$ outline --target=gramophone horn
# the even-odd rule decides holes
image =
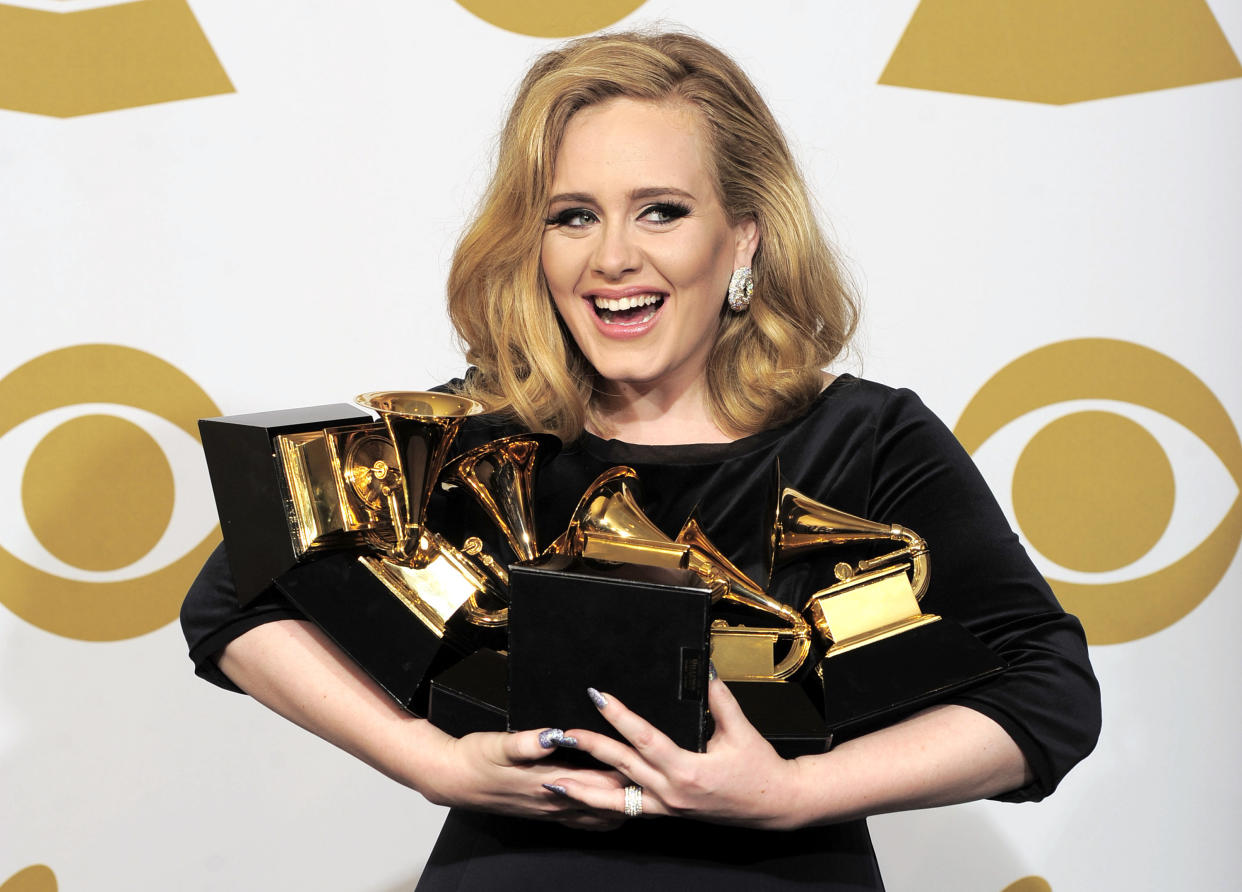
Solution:
[[[780,490],[769,548],[769,580],[777,567],[791,559],[825,547],[865,541],[891,540],[903,543],[903,547],[895,551],[862,561],[855,570],[845,563],[837,566],[837,578],[846,580],[856,572],[862,572],[903,560],[912,561],[911,585],[917,599],[921,599],[929,584],[929,563],[926,542],[913,531],[895,524],[887,525],[859,517],[821,503],[790,487]]]
[[[553,435],[531,433],[506,437],[482,445],[459,456],[446,466],[441,476],[442,483],[463,486],[469,490],[503,534],[519,560],[530,560],[538,555],[533,507],[533,488],[536,469],[560,450],[560,440]]]
[[[693,510],[675,540],[691,547],[690,567],[707,581],[718,579],[726,583],[724,598],[773,616],[787,624],[788,629],[762,631],[793,639],[788,653],[770,674],[732,673],[723,660],[717,659],[717,668],[725,679],[758,678],[786,679],[796,672],[810,652],[811,628],[804,618],[792,608],[770,597],[760,586],[733,564],[705,534],[697,518],[697,513]],[[737,644],[748,651],[761,643],[746,641],[761,630],[731,628],[721,622],[713,625],[714,657],[721,654],[721,642],[726,637],[737,636]]]
[[[691,567],[701,574],[708,573],[721,576],[729,585],[733,601],[747,595],[757,599],[768,599],[762,587],[733,564],[705,534],[697,517],[697,510],[693,510],[674,541],[691,547]],[[748,604],[765,610],[757,604]]]
[[[484,407],[478,402],[451,394],[413,391],[383,391],[362,394],[356,398],[355,403],[379,413],[394,445],[398,479],[383,484],[397,540],[391,556],[398,561],[407,561],[413,566],[425,565],[432,557],[420,543],[423,536],[424,515],[429,498],[451,442],[461,424],[467,416],[481,413]]]
[[[635,470],[625,466],[617,466],[603,473],[588,488],[574,512],[566,530],[549,548],[549,552],[681,569],[689,568],[690,546],[675,543],[648,518],[638,505],[638,479]]]

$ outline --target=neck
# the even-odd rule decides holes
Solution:
[[[616,382],[604,382],[595,400],[597,424],[588,426],[592,433],[636,444],[653,445],[671,445],[729,442],[737,438],[719,428],[709,410],[705,383],[700,379],[687,388],[648,387]]]

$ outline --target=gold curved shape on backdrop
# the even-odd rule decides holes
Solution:
[[[235,90],[186,0],[139,0],[127,3],[59,13],[0,3],[0,108],[62,118],[231,92]]]
[[[21,501],[30,530],[48,552],[68,565],[95,572],[117,570],[136,562],[160,541],[171,520],[175,499],[175,475],[159,443],[140,425],[111,414],[84,414],[68,420],[47,433],[32,450],[23,473]]]
[[[53,871],[45,865],[35,864],[21,870],[14,874],[0,885],[0,892],[58,892],[58,883]]]
[[[457,0],[459,5],[481,19],[499,28],[527,36],[558,38],[582,35],[613,25],[642,6],[645,0],[595,0],[589,3],[578,0]]]
[[[1006,887],[1002,892],[1052,892],[1052,885],[1044,878],[1037,875],[1030,875],[1017,880]]]
[[[1181,619],[1212,593],[1237,555],[1242,536],[1242,439],[1222,404],[1206,384],[1178,362],[1154,350],[1125,341],[1093,338],[1057,342],[1021,356],[992,376],[966,406],[953,432],[972,454],[999,428],[1036,409],[1072,400],[1101,399],[1133,404],[1161,413],[1195,434],[1219,459],[1241,491],[1215,529],[1198,546],[1173,563],[1146,576],[1118,582],[1094,584],[1048,578],[1060,601],[1083,622],[1092,645],[1123,643],[1155,633]],[[1050,527],[1075,508],[1056,495],[1056,486],[1042,488],[1030,480],[1022,511],[1034,526]],[[1124,524],[1128,501],[1122,498],[1119,503],[1093,506]],[[1059,462],[1072,474],[1081,449],[1065,449]],[[1164,513],[1169,494],[1165,493],[1150,510]],[[1110,413],[1076,412],[1064,417]],[[1046,474],[1057,462],[1043,461]],[[1096,541],[1106,552],[1112,544]],[[1091,423],[1096,431],[1110,429]],[[1134,477],[1122,483],[1134,487]],[[1118,535],[1112,530],[1097,535]]]
[[[1154,548],[1168,528],[1174,510],[1176,483],[1174,468],[1162,444],[1146,428],[1126,416],[1109,411],[1089,410],[1075,412],[1053,420],[1032,436],[1016,462],[1013,478],[1013,506],[1024,533],[1037,550],[1063,568],[1090,573],[1115,571],[1134,563]],[[1044,505],[1077,506],[1077,510],[1052,512],[1043,510]],[[1107,511],[1091,510],[1090,506],[1109,506]]]
[[[176,367],[144,351],[111,344],[89,344],[63,348],[36,357],[0,378],[0,437],[29,418],[57,408],[86,403],[110,403],[138,407],[168,420],[197,440],[197,418],[220,415],[220,409],[196,383]],[[33,566],[0,548],[0,602],[17,616],[51,633],[78,640],[109,641],[134,637],[164,626],[176,617],[184,593],[219,538],[218,526],[179,559],[143,577],[121,581],[94,582],[66,579]],[[77,504],[40,505],[38,511],[57,511],[70,520]],[[149,509],[132,499],[121,505],[126,511],[163,510],[159,504]],[[32,495],[30,499],[59,498],[53,493]]]
[[[1242,67],[1205,0],[1045,0],[1035,3],[997,2],[993,0],[922,0],[880,78],[880,84],[1059,105],[1242,77]]]

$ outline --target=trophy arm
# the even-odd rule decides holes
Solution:
[[[907,547],[912,558],[913,565],[912,576],[912,587],[916,600],[921,600],[929,587],[930,581],[930,573],[929,550],[924,540],[911,530],[894,525],[894,529],[899,531],[902,536],[908,543]]]
[[[780,637],[792,636],[792,643],[786,655],[774,669],[773,676],[776,680],[784,680],[793,675],[804,663],[810,652],[812,637],[812,627],[797,611],[765,594],[758,597],[752,592],[739,592],[731,586],[724,598],[775,615],[789,624],[789,629]]]
[[[437,553],[442,556],[461,578],[473,588],[473,592],[462,604],[460,610],[467,620],[473,625],[487,628],[502,627],[508,624],[508,606],[491,609],[484,607],[480,600],[480,595],[485,594],[492,600],[507,602],[508,573],[504,567],[483,549],[483,542],[475,536],[468,537],[459,550],[434,533],[428,533],[434,541],[433,546]]]
[[[930,573],[929,550],[924,540],[912,530],[895,524],[891,526],[890,538],[907,543],[904,548],[858,562],[858,572],[865,572],[882,567],[900,560],[911,560],[911,586],[916,600],[921,600],[930,585]]]
[[[775,668],[773,677],[777,680],[785,680],[795,674],[805,662],[810,653],[811,647],[811,635],[809,625],[802,621],[802,629],[794,630],[794,639],[789,651],[783,660]]]

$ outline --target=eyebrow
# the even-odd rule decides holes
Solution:
[[[669,196],[679,196],[693,200],[694,196],[690,193],[678,188],[657,186],[658,187],[646,187],[632,190],[626,195],[630,201]],[[549,198],[549,204],[565,202],[578,203],[597,203],[593,194],[582,192],[557,193]]]

